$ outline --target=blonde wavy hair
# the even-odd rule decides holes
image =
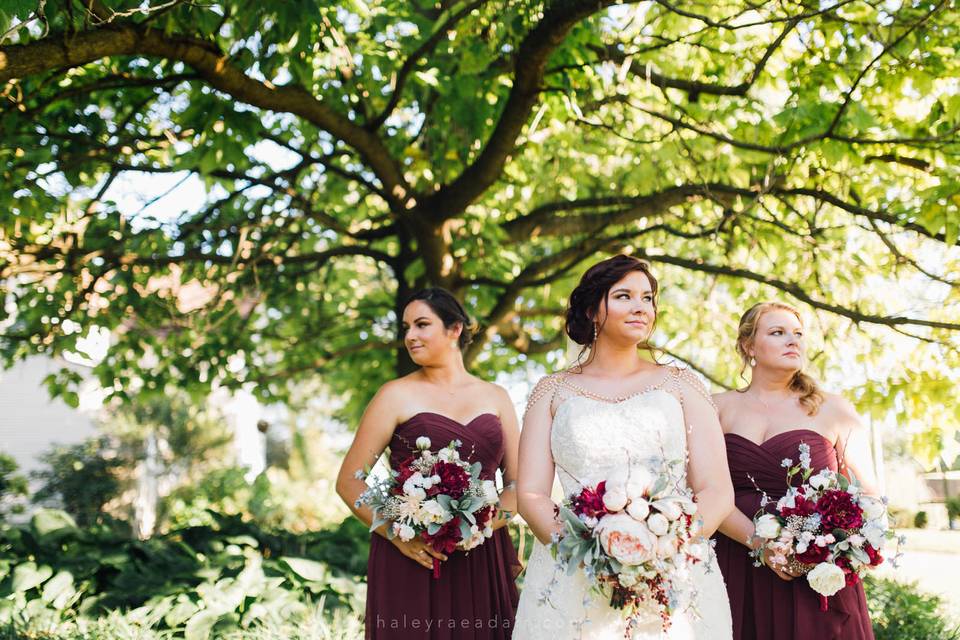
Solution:
[[[802,327],[804,323],[798,309],[786,303],[778,301],[769,301],[755,304],[742,315],[739,323],[736,349],[743,362],[741,373],[742,378],[750,360],[749,349],[755,339],[760,318],[768,312],[775,310],[782,310],[795,314]],[[807,410],[807,414],[812,416],[817,413],[824,400],[824,396],[815,379],[801,371],[797,371],[790,380],[789,389],[799,394],[799,402]]]

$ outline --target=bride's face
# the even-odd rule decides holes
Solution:
[[[606,304],[601,304],[597,318],[601,336],[619,343],[641,344],[647,340],[652,330],[656,316],[654,301],[654,295],[650,281],[644,273],[637,271],[632,271],[611,287],[606,296]]]

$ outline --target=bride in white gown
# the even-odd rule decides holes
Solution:
[[[710,537],[733,508],[733,492],[728,473],[722,433],[710,396],[693,374],[675,367],[658,365],[641,358],[638,347],[646,348],[656,317],[657,282],[644,262],[628,256],[616,256],[590,267],[571,296],[565,325],[569,337],[591,351],[584,365],[542,379],[531,394],[521,436],[518,489],[519,511],[538,538],[528,563],[514,629],[514,640],[618,639],[725,640],[732,638],[731,615],[725,587],[715,559],[696,565],[688,578],[695,586],[692,605],[674,613],[668,631],[663,630],[659,616],[649,614],[628,632],[625,614],[611,607],[608,598],[591,591],[591,581],[582,570],[569,575],[558,571],[547,547],[553,534],[562,531],[551,496],[554,474],[558,472],[565,496],[610,476],[630,458],[632,464],[649,464],[655,473],[662,458],[687,460],[686,481],[697,497],[702,536]]]

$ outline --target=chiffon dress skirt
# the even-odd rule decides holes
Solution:
[[[440,577],[435,579],[431,571],[403,555],[392,543],[378,534],[372,534],[367,577],[366,638],[378,640],[485,640],[511,638],[518,593],[514,580],[521,568],[506,527],[499,529],[480,546],[467,552],[456,550],[440,566]],[[466,424],[436,413],[422,412],[397,426],[389,446],[391,466],[395,468],[415,451],[415,440],[422,435],[431,439],[431,450],[437,451],[455,440],[461,441],[460,454],[466,461],[481,462],[483,479],[493,479],[504,458],[504,443],[501,423],[496,415],[487,413],[476,417]]]
[[[874,640],[862,584],[847,586],[828,599],[828,611],[821,611],[819,594],[812,590],[804,576],[786,582],[767,567],[754,567],[746,545],[718,533],[716,549],[720,569],[726,582],[732,612],[734,640]],[[786,469],[780,464],[785,457],[798,462],[800,443],[810,446],[811,464],[815,472],[825,468],[837,471],[837,453],[830,442],[811,429],[797,429],[775,435],[760,445],[736,434],[725,435],[729,467],[735,491],[736,508],[752,519],[760,508],[761,490],[771,499],[770,508],[786,493]]]

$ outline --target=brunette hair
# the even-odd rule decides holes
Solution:
[[[405,308],[414,301],[422,301],[440,318],[445,328],[449,330],[460,324],[462,329],[458,339],[458,343],[461,350],[465,349],[472,341],[473,333],[473,326],[463,306],[451,292],[443,288],[437,287],[432,287],[418,290],[408,297],[403,306]]]

